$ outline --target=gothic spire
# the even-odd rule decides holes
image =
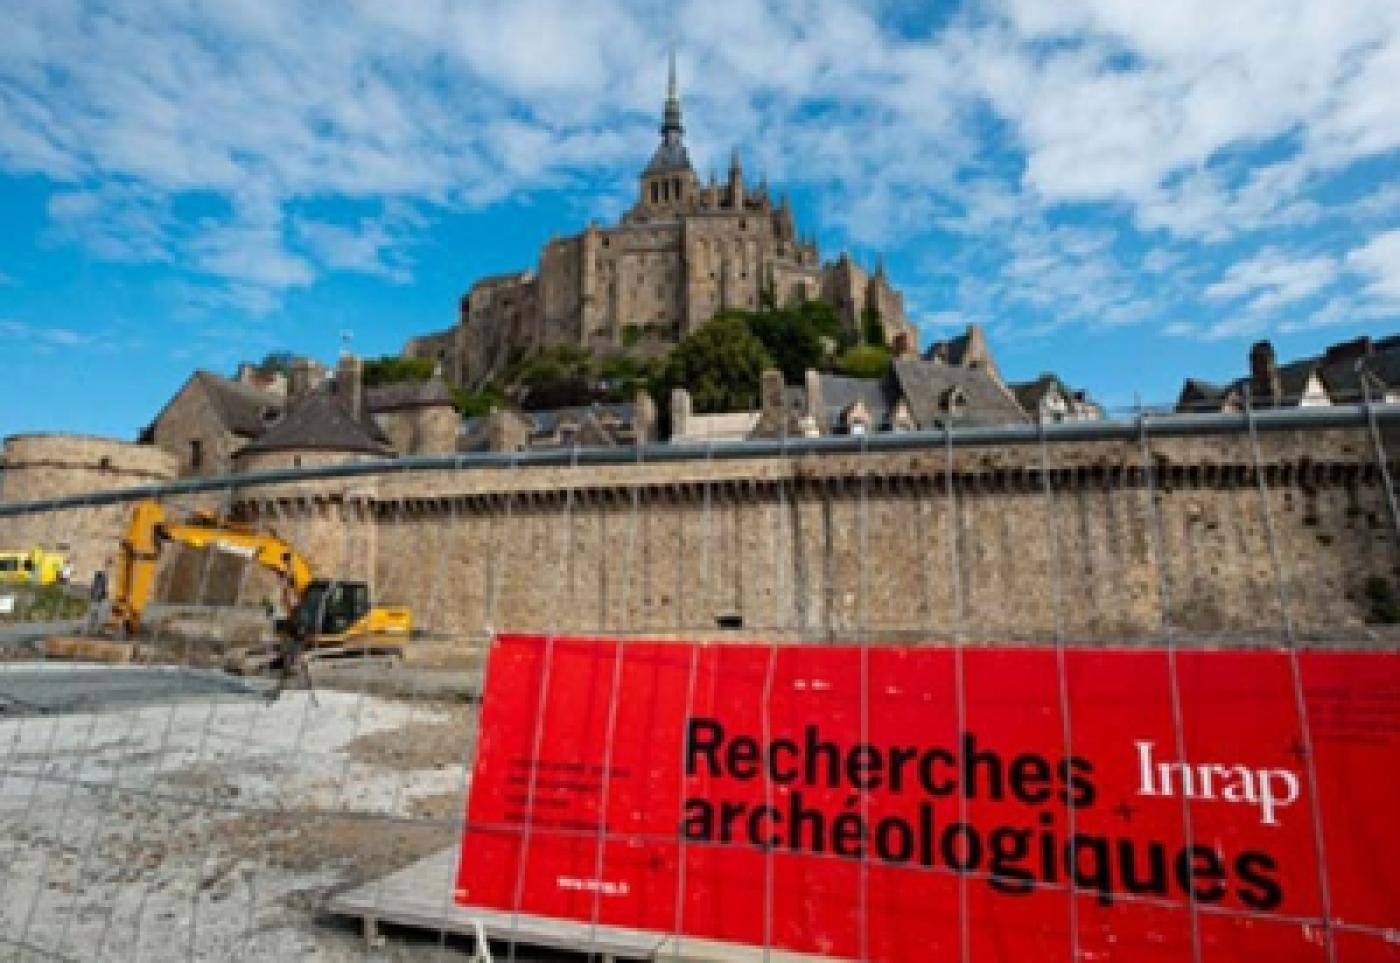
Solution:
[[[661,133],[667,141],[679,140],[684,130],[681,119],[681,108],[677,80],[675,46],[673,41],[668,49],[668,82]]]
[[[668,77],[663,122],[660,128],[661,141],[643,175],[667,172],[688,171],[692,170],[687,152],[684,145],[679,88],[677,77],[675,45],[673,41],[668,48]]]

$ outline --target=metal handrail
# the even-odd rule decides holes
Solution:
[[[991,446],[1073,442],[1136,441],[1143,431],[1156,438],[1246,434],[1251,430],[1247,413],[1187,413],[1153,414],[1146,412],[1129,420],[1103,420],[827,436],[762,439],[695,444],[650,443],[639,447],[562,448],[523,451],[419,455],[187,479],[0,505],[0,518],[57,510],[115,504],[148,498],[382,474],[426,471],[667,463],[772,458],[809,454],[862,454]],[[1253,413],[1254,430],[1261,432],[1365,428],[1372,424],[1400,424],[1400,403],[1258,410]]]

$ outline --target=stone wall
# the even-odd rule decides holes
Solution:
[[[128,488],[174,479],[179,471],[178,458],[158,447],[134,444],[106,438],[58,434],[12,436],[5,440],[0,502],[15,503]],[[76,579],[84,582],[114,554],[118,540],[126,528],[131,509],[124,505],[111,505],[0,519],[0,546],[7,548],[41,547],[66,551],[73,565]]]
[[[611,464],[406,472],[251,487],[201,499],[288,539],[309,557],[319,574],[368,580],[382,603],[411,605],[423,628],[471,636],[502,630],[679,634],[736,638],[1042,640],[1135,642],[1173,638],[1275,643],[1286,637],[1364,639],[1383,630],[1369,623],[1368,581],[1400,584],[1396,531],[1372,435],[1358,429],[1260,431],[1258,459],[1248,433],[1151,439],[1145,455],[1137,440],[1058,442],[881,453]],[[174,478],[176,459],[156,448],[49,435],[7,442],[4,498],[19,501]],[[0,519],[0,544],[69,543],[82,579],[111,552],[130,512],[126,505]],[[265,572],[171,556],[183,579],[165,579],[168,597],[256,603],[278,593]],[[248,462],[246,470],[292,467],[294,453]],[[344,454],[302,452],[302,467],[344,460]],[[717,632],[720,617],[742,618],[742,631]],[[1383,435],[1384,450],[1400,451],[1400,429]]]
[[[1146,465],[1137,442],[1089,442],[954,449],[951,466],[944,451],[560,468],[549,467],[400,474],[348,481],[361,490],[248,490],[240,502],[249,518],[275,519],[326,572],[368,572],[382,603],[412,605],[423,628],[473,635],[493,630],[713,634],[719,616],[742,617],[745,637],[1013,640],[1160,641],[1166,627],[1179,636],[1279,641],[1287,625],[1303,637],[1363,637],[1367,632],[1367,579],[1397,580],[1397,539],[1370,436],[1365,430],[1261,432],[1259,472],[1248,435],[1152,440]]]
[[[190,378],[161,413],[153,426],[153,442],[177,457],[181,476],[210,476],[226,474],[232,470],[234,453],[249,441],[224,428],[224,416],[216,410],[207,390],[198,378]],[[196,443],[198,447],[200,463],[194,464]]]
[[[374,420],[395,451],[404,454],[450,454],[455,452],[460,418],[455,408],[447,405],[417,406],[374,412]]]

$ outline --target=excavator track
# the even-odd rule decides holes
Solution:
[[[377,642],[372,644],[320,646],[303,650],[301,657],[308,665],[339,660],[382,659],[401,661],[405,654],[403,644],[390,642]],[[225,670],[232,674],[243,676],[261,675],[281,671],[287,650],[280,644],[269,644],[234,651],[227,655],[224,665]]]

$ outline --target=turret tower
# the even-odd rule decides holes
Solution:
[[[653,215],[690,210],[695,204],[698,193],[698,182],[683,142],[683,128],[677,79],[675,51],[673,46],[669,54],[667,92],[660,131],[662,139],[641,177],[639,208]]]

